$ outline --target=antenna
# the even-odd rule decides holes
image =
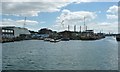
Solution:
[[[26,22],[26,18],[25,16],[23,28],[25,28]]]

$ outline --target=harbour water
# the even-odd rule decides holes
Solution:
[[[117,70],[118,68],[118,44],[114,37],[107,37],[107,38],[99,40],[93,41],[84,41],[78,40],[62,41],[55,43],[47,42],[40,40],[29,40],[17,42],[5,43],[2,44],[2,66],[3,70]]]
[[[2,43],[0,43],[0,71],[2,71]]]

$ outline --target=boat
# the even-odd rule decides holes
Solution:
[[[55,43],[61,41],[58,39],[59,40],[55,39],[51,39],[50,42],[54,42]]]
[[[71,39],[67,38],[62,38],[61,41],[69,41]]]
[[[119,41],[120,41],[120,35],[119,33],[116,37],[116,40]]]
[[[94,33],[94,31],[92,30],[87,30],[83,32],[82,32],[80,36],[80,40],[98,40],[104,38],[105,38],[105,34],[103,33]]]
[[[44,41],[50,41],[52,39],[50,38],[45,38]]]
[[[119,41],[120,41],[120,38],[117,38],[116,36],[116,40]]]
[[[96,38],[90,37],[81,37],[80,40],[96,40]]]

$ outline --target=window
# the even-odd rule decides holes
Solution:
[[[11,30],[11,33],[13,33],[13,30]]]
[[[2,30],[2,32],[5,32],[5,30]]]

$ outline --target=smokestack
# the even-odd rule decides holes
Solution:
[[[86,29],[87,31],[87,27],[86,25]]]
[[[76,25],[74,25],[74,32],[76,32]]]
[[[81,31],[81,25],[80,27],[80,33]]]
[[[26,16],[24,20],[23,28],[25,28],[26,22]]]
[[[68,32],[70,30],[70,26],[68,24]]]
[[[84,18],[84,32],[86,30],[85,19],[85,15]]]

